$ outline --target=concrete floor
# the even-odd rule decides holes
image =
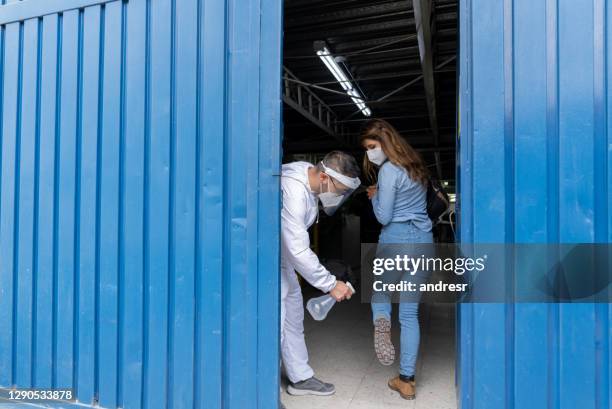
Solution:
[[[281,398],[287,409],[397,409],[401,408],[422,409],[456,409],[454,377],[455,355],[454,332],[454,306],[449,304],[421,304],[421,343],[416,376],[417,384],[416,399],[411,401],[405,400],[387,387],[387,380],[398,374],[398,360],[393,366],[385,367],[378,362],[373,349],[373,336],[369,304],[362,304],[358,296],[349,301],[336,304],[325,321],[315,322],[306,311],[305,327],[306,339],[310,355],[310,363],[319,379],[336,384],[336,393],[328,397],[309,396],[305,397],[290,396],[285,391],[286,381],[283,377],[283,391]],[[397,307],[395,304],[392,330],[395,347],[399,350],[399,324],[397,320]],[[313,295],[305,295],[306,301]]]

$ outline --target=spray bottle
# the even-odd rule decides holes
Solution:
[[[309,313],[310,313],[314,320],[320,321],[325,319],[332,307],[335,305],[336,301],[330,294],[327,294],[322,296],[310,299],[307,303],[306,307]],[[346,284],[348,286],[352,293],[351,295],[355,294],[355,290],[351,283],[347,281]]]

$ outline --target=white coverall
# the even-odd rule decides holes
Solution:
[[[281,184],[282,198],[281,223],[281,355],[288,378],[293,383],[305,380],[313,376],[314,372],[308,363],[308,354],[305,342],[303,323],[304,315],[303,300],[300,286],[296,275],[296,271],[313,286],[328,294],[335,286],[336,279],[320,262],[317,256],[310,248],[310,242],[307,229],[316,221],[318,213],[318,198],[311,190],[308,181],[308,169],[314,166],[307,162],[294,162],[282,166]]]

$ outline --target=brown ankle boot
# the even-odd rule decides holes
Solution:
[[[415,381],[406,382],[402,381],[399,376],[389,379],[388,384],[389,388],[399,393],[402,398],[409,400],[415,399]]]

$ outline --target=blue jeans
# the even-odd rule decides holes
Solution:
[[[400,345],[400,374],[406,376],[414,376],[420,337],[420,331],[418,319],[419,295],[415,295],[407,301],[399,301],[399,318],[401,330]],[[412,222],[404,222],[400,223],[391,223],[383,227],[379,239],[379,249],[381,248],[380,244],[427,243],[433,243],[433,237],[431,231],[427,232],[419,229]],[[379,318],[384,318],[390,321],[392,308],[390,294],[378,292],[373,295],[372,300],[373,321]],[[404,280],[409,280],[409,272],[400,278]],[[419,253],[412,256],[419,257]]]

